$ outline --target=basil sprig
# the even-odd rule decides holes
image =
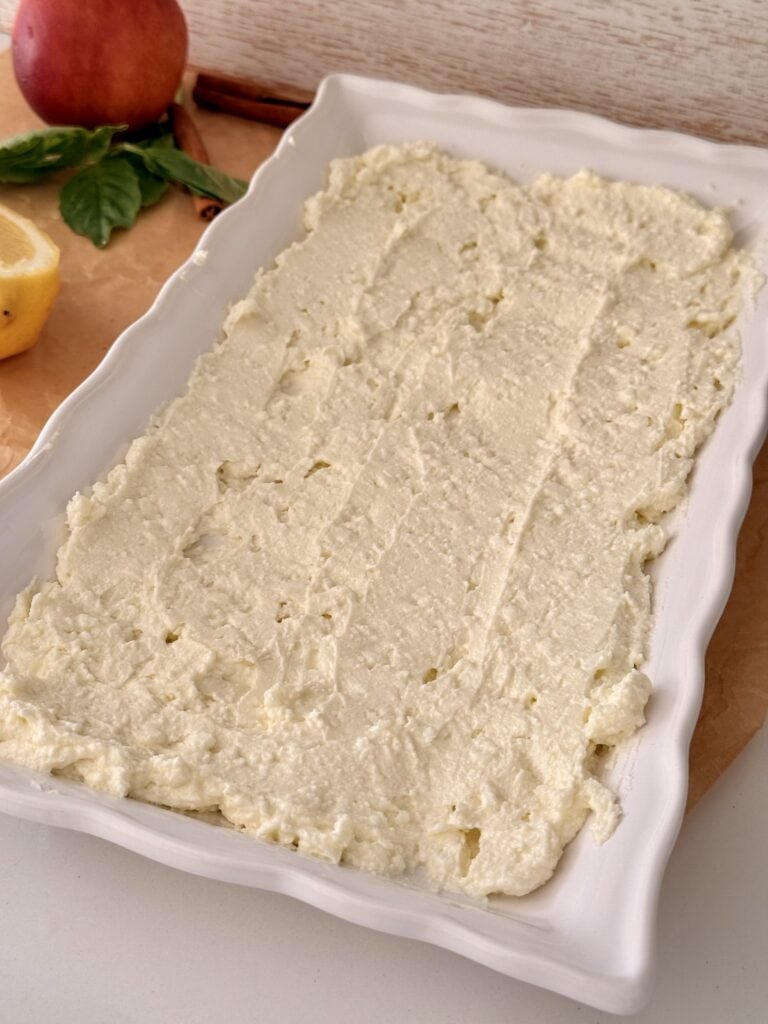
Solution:
[[[0,183],[35,183],[55,172],[78,168],[60,189],[60,210],[64,221],[77,233],[90,238],[99,248],[107,244],[114,229],[132,227],[141,209],[159,201],[172,183],[185,186],[193,193],[231,203],[240,198],[246,191],[247,183],[197,161],[175,147],[173,137],[167,125],[152,126],[144,141],[115,141],[115,135],[125,130],[125,125],[99,127],[93,130],[77,127],[50,128],[13,137],[0,144]]]

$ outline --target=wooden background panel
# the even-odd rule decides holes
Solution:
[[[667,127],[723,139],[768,144],[768,12],[765,0],[481,0],[469,5],[465,0],[296,0],[278,4],[271,0],[181,0],[191,29],[191,60],[197,65],[251,78],[270,78],[312,88],[328,72],[347,70],[403,80],[439,89],[483,93],[511,103],[570,107],[597,112],[629,123]],[[9,28],[18,0],[0,0],[0,27]]]

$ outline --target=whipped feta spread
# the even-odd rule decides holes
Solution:
[[[608,182],[587,171],[565,180],[544,174],[524,188],[477,162],[455,160],[428,144],[408,144],[333,162],[328,187],[305,204],[305,238],[280,255],[227,317],[223,340],[197,363],[186,392],[159,415],[107,478],[72,499],[55,576],[19,595],[3,644],[7,667],[0,680],[0,758],[179,810],[215,812],[253,836],[376,873],[423,872],[432,886],[474,894],[525,894],[545,882],[590,812],[597,840],[608,837],[620,817],[616,797],[600,779],[601,753],[640,727],[651,684],[642,669],[649,638],[652,587],[643,566],[665,546],[661,517],[681,500],[694,455],[731,395],[740,351],[734,322],[752,266],[732,245],[727,216],[665,188]]]

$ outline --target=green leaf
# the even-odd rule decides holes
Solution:
[[[25,183],[37,181],[48,174],[62,169],[79,165],[86,161],[99,159],[107,150],[115,133],[121,130],[126,126],[104,126],[92,131],[79,127],[57,127],[15,136],[0,143],[0,183]]]
[[[187,187],[193,193],[231,203],[242,197],[247,189],[247,182],[228,175],[208,165],[197,162],[182,151],[153,144],[146,147],[141,147],[127,144],[122,148],[139,155],[150,172],[172,180]]]
[[[109,156],[110,160],[128,162],[136,176],[140,191],[142,207],[150,207],[159,201],[167,191],[169,186],[167,180],[149,172],[146,168],[142,160],[132,153],[124,152],[119,152]]]
[[[175,144],[174,137],[171,131],[167,130],[167,132],[152,140],[149,140],[144,144],[146,148],[151,147],[154,149],[175,149]]]
[[[136,173],[128,161],[110,158],[91,165],[78,172],[63,187],[60,194],[60,211],[65,222],[77,233],[89,237],[99,248],[106,245],[114,228],[132,226],[142,205],[142,192]]]
[[[91,137],[87,140],[84,162],[95,162],[101,159],[108,151],[113,139],[114,135],[125,128],[125,125],[115,126],[106,125],[96,128],[90,133]]]
[[[137,162],[133,166],[139,185],[141,196],[141,203],[142,207],[148,207],[153,205],[160,200],[167,191],[169,186],[168,182],[162,178],[150,173],[143,165]]]

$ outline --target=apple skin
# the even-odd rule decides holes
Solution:
[[[176,0],[22,0],[12,30],[12,51],[14,71],[20,88],[29,105],[48,124],[79,125],[90,128],[106,124],[126,124],[133,129],[160,119],[176,92],[186,63],[188,36],[184,16]]]

